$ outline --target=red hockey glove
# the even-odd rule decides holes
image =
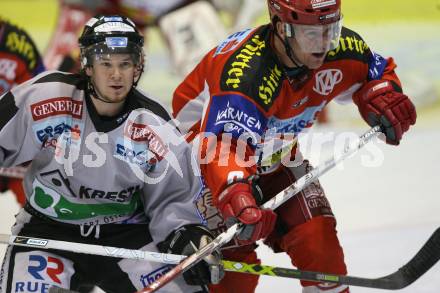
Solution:
[[[275,224],[277,215],[272,210],[260,209],[257,204],[256,197],[261,202],[262,195],[258,188],[253,188],[252,183],[242,182],[237,182],[229,186],[219,195],[218,204],[218,208],[225,220],[227,227],[231,226],[238,221],[245,225],[241,232],[237,237],[241,244],[250,244],[268,236],[273,229]]]
[[[409,129],[410,125],[414,125],[416,121],[416,111],[414,105],[407,96],[399,92],[395,91],[390,81],[382,80],[374,80],[364,85],[359,91],[354,94],[353,99],[354,103],[358,106],[360,114],[367,123],[371,126],[380,125],[386,137],[386,142],[394,145],[398,145],[404,133]]]

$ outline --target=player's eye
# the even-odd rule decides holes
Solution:
[[[123,69],[127,69],[132,67],[133,66],[132,62],[126,61],[122,62],[121,61],[120,67]]]

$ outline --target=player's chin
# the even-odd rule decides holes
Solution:
[[[105,94],[104,100],[105,100],[110,103],[117,103],[121,102],[125,100],[126,96],[125,94],[119,94],[111,93],[106,95]]]
[[[128,90],[125,88],[119,88],[117,89],[111,89],[108,93],[107,97],[113,102],[118,102],[124,100],[128,94],[129,90]]]
[[[311,69],[316,69],[323,65],[326,54],[324,53],[311,53],[307,61],[307,67]]]

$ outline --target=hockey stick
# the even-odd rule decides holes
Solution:
[[[262,208],[269,209],[275,209],[316,180],[339,163],[356,152],[380,133],[381,129],[380,126],[375,126],[368,131],[359,138],[359,142],[355,146],[350,145],[346,147],[340,157],[327,160],[324,164],[315,168],[279,193],[269,201],[262,205]],[[136,293],[146,293],[155,291],[171,281],[179,275],[228,242],[242,229],[242,225],[238,224],[235,224],[219,235],[211,242],[195,253],[186,258],[172,269],[149,285],[142,290],[141,290]]]
[[[13,178],[22,179],[24,176],[27,170],[27,168],[18,166],[14,167],[0,167],[0,176]]]
[[[255,264],[248,264],[224,260],[223,263],[225,270],[246,273],[290,278],[313,281],[333,283],[355,286],[391,290],[398,290],[407,287],[418,279],[432,267],[435,265],[440,258],[440,228],[437,229],[423,246],[412,259],[396,271],[386,276],[377,278],[368,278],[329,274],[318,272],[305,271],[286,268],[275,267]]]
[[[3,243],[18,246],[30,247],[40,249],[51,249],[67,251],[71,252],[98,255],[112,257],[141,260],[171,264],[179,263],[185,256],[138,250],[128,249],[106,246],[97,245],[73,242],[62,241],[49,239],[31,237],[0,234],[0,243]]]
[[[438,228],[412,259],[397,271],[389,275],[374,279],[358,277],[338,275],[307,271],[256,264],[249,264],[241,262],[222,260],[226,271],[289,278],[313,281],[335,283],[356,286],[392,290],[401,289],[411,284],[430,269],[440,258],[440,228]],[[0,234],[0,242],[20,246],[36,248],[64,250],[73,252],[123,258],[174,264],[178,263],[187,256],[169,254],[104,246],[86,244],[20,236],[13,236],[4,234]]]

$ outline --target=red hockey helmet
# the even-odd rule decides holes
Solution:
[[[277,20],[281,21],[284,25],[286,33],[286,37],[291,38],[295,38],[302,50],[306,52],[317,53],[326,52],[334,49],[338,46],[340,34],[342,26],[342,19],[340,10],[341,4],[340,0],[268,0],[269,13],[274,27]]]
[[[322,25],[332,23],[340,20],[341,16],[340,10],[341,4],[341,0],[268,0],[269,12],[272,20],[276,15],[282,22],[294,24],[315,25]]]

